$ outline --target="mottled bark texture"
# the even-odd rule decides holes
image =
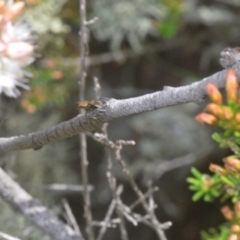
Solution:
[[[149,111],[155,110],[174,105],[186,103],[190,102],[194,102],[198,104],[204,102],[204,98],[206,94],[206,84],[210,82],[214,83],[217,87],[222,88],[225,86],[225,82],[227,69],[225,69],[201,80],[186,86],[178,87],[166,87],[161,91],[145,95],[138,97],[121,100],[111,99],[107,100],[105,99],[102,107],[94,110],[87,111],[86,114],[81,114],[70,120],[44,130],[31,133],[27,135],[16,136],[7,138],[0,138],[0,152],[8,151],[12,151],[28,149],[38,149],[47,144],[73,136],[81,132],[85,132],[95,130],[100,128],[102,124],[111,120],[114,119],[139,113]],[[239,80],[240,78],[240,64],[238,63],[232,66],[232,69],[236,70]]]
[[[35,225],[41,229],[53,239],[58,240],[84,240],[82,236],[73,231],[70,227],[66,225],[53,215],[47,208],[42,205],[24,190],[14,181],[0,168],[0,196],[9,204],[15,209],[19,211],[29,220]]]

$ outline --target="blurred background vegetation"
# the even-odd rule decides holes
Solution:
[[[163,86],[181,86],[201,79],[221,69],[218,60],[220,51],[227,46],[239,46],[240,38],[240,2],[235,0],[93,0],[88,0],[88,18],[99,17],[98,21],[89,26],[89,49],[87,85],[87,98],[94,98],[93,77],[98,77],[102,87],[102,96],[122,99],[162,90]],[[192,203],[186,180],[190,173],[190,166],[195,166],[206,171],[209,163],[219,161],[224,152],[219,150],[212,142],[208,130],[195,122],[194,117],[204,106],[197,106],[193,104],[185,104],[114,121],[109,124],[109,134],[112,139],[135,140],[137,144],[133,147],[127,147],[123,152],[125,160],[141,187],[145,190],[149,179],[161,189],[154,195],[158,205],[157,214],[160,221],[173,221],[173,226],[167,232],[168,240],[199,240],[201,228],[207,230],[209,226],[216,226],[225,220],[218,211],[219,204]],[[27,7],[23,18],[33,29],[36,35],[37,59],[29,69],[33,75],[29,83],[31,90],[24,92],[21,98],[15,100],[1,96],[1,136],[13,136],[47,128],[77,115],[79,58],[79,0],[25,0]],[[8,173],[34,196],[39,199],[63,219],[68,221],[63,209],[61,199],[66,197],[80,226],[84,231],[83,208],[81,192],[71,191],[55,191],[42,188],[52,184],[81,184],[78,136],[49,145],[38,151],[13,152],[1,155],[1,165]],[[92,193],[92,206],[94,219],[101,220],[104,216],[111,199],[111,194],[106,177],[106,163],[103,146],[88,139],[90,183],[95,187]],[[23,239],[48,239],[9,208],[6,203],[0,202],[0,230]],[[154,232],[144,226],[134,227],[127,223],[130,239],[157,239]],[[124,184],[123,200],[130,205],[135,199],[135,195],[126,181],[120,167],[116,164],[115,171],[120,183]],[[182,161],[190,157],[191,164],[165,172],[161,164],[178,159]],[[109,230],[104,239],[119,239],[119,230]]]

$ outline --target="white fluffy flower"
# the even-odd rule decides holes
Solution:
[[[11,97],[16,98],[20,96],[21,94],[17,87],[20,87],[26,89],[26,90],[30,88],[27,84],[26,86],[27,81],[26,77],[27,73],[20,67],[18,63],[13,61],[6,58],[2,58],[0,62],[0,94],[3,93],[8,96]]]
[[[27,82],[26,77],[29,74],[22,68],[33,62],[34,58],[33,53],[34,48],[31,42],[31,30],[25,25],[27,24],[19,23],[13,25],[10,21],[0,28],[0,90],[0,94],[3,93],[7,96],[17,98],[20,94],[18,87],[29,89],[25,82]]]

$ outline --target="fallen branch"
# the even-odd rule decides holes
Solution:
[[[54,216],[47,208],[42,205],[37,201],[29,194],[24,190],[15,182],[0,168],[0,196],[9,204],[13,206],[13,208],[18,210],[29,220],[36,226],[51,237],[56,240],[84,240],[82,236],[73,231],[68,225],[66,225]]]

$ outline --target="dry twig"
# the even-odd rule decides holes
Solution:
[[[80,237],[81,235],[80,229],[75,218],[68,202],[66,199],[62,199],[62,201],[64,208],[71,223],[74,229],[79,235]]]
[[[82,132],[81,134],[80,132],[80,149],[81,167],[82,183],[84,187],[83,195],[84,201],[84,214],[86,225],[86,231],[88,238],[88,240],[94,240],[94,232],[92,226],[92,219],[91,204],[90,193],[88,190],[89,181],[88,176],[88,168],[87,151],[87,147],[86,134]],[[86,0],[80,0],[80,14],[81,18],[80,25],[81,23],[80,34],[80,73],[79,96],[79,100],[84,100],[85,96],[86,69],[86,58],[88,54],[88,39],[86,14]],[[84,111],[82,108],[79,112],[83,115]]]

